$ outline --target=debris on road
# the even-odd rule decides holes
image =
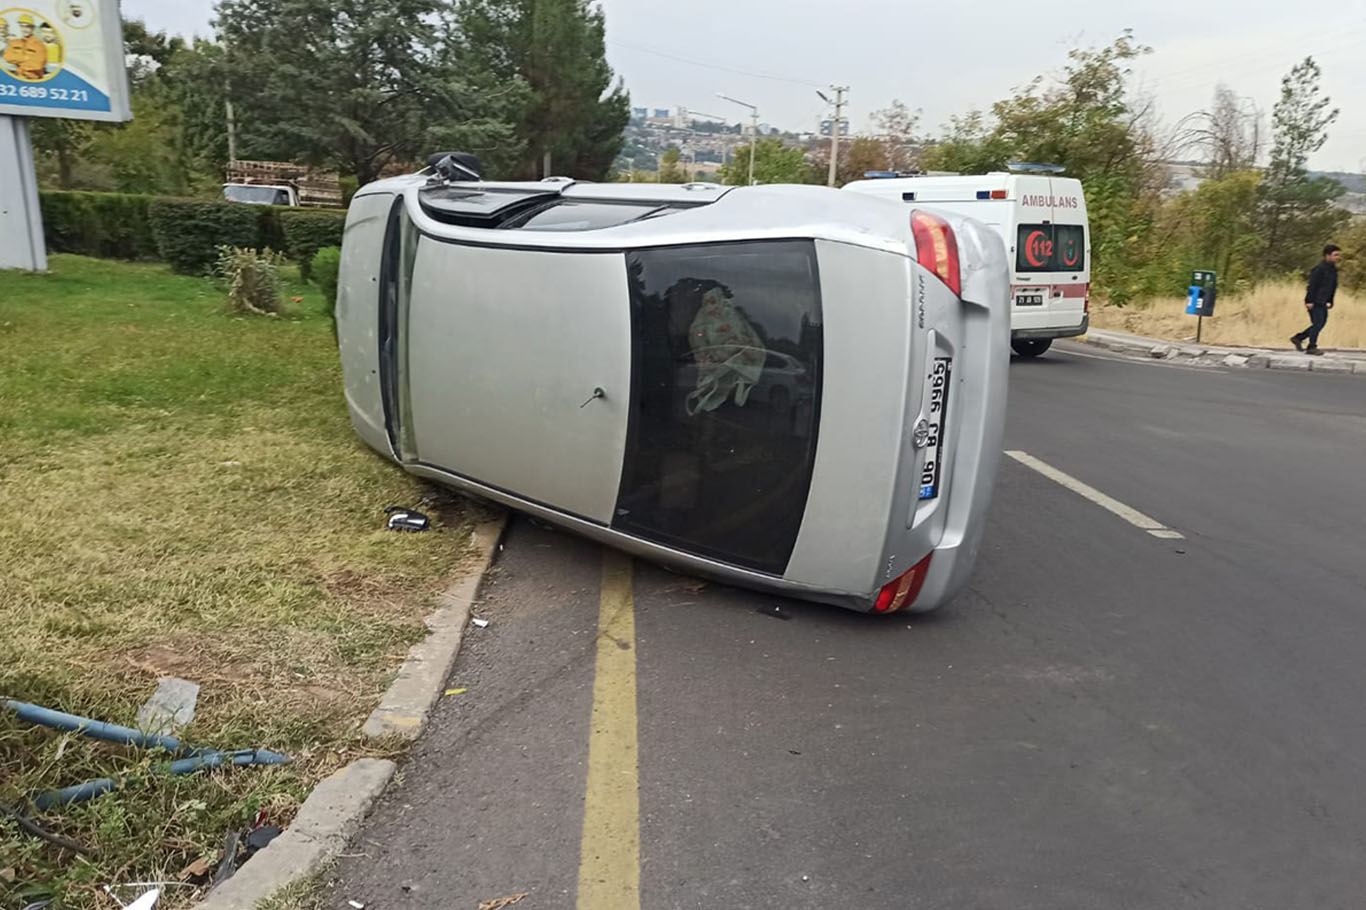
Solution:
[[[529,892],[524,892],[513,895],[490,900],[482,901],[478,906],[477,910],[502,910],[507,907],[518,903],[528,896]]]
[[[96,856],[96,852],[93,848],[89,848],[43,829],[26,816],[15,809],[7,806],[0,805],[0,815],[8,816],[15,821],[20,829],[29,834],[68,851],[90,857]]]
[[[387,526],[390,530],[412,532],[421,532],[430,529],[430,519],[423,513],[416,510],[401,506],[387,506],[384,511],[389,515]]]
[[[237,867],[237,855],[241,839],[244,833],[240,830],[230,830],[225,834],[222,855],[213,877],[212,887],[216,887],[233,875]]]
[[[762,606],[756,609],[756,612],[764,615],[771,616],[786,621],[790,620],[793,617],[788,613],[784,613],[779,605],[773,603],[772,605]]]
[[[364,910],[365,904],[361,902],[354,900],[348,900],[347,902],[350,907],[354,908],[354,910]]]
[[[257,852],[267,846],[284,831],[281,827],[274,825],[260,825],[248,833],[245,843],[246,855],[248,859]]]
[[[29,703],[8,700],[3,704],[22,720],[37,725],[79,734],[91,738],[119,744],[149,749],[160,748],[173,755],[185,756],[162,766],[159,770],[177,776],[228,766],[284,764],[289,761],[288,756],[265,749],[254,748],[225,752],[217,750],[183,745],[176,737],[148,732],[53,710]],[[64,788],[38,793],[32,797],[33,805],[41,812],[51,808],[89,800],[122,787],[125,781],[111,778],[100,778]],[[67,843],[69,850],[76,847]]]
[[[136,718],[138,728],[146,732],[161,735],[171,735],[192,722],[200,687],[194,682],[175,677],[162,677],[158,682],[155,692],[138,710]]]
[[[460,688],[451,688],[445,690],[444,695],[448,696],[452,696],[464,694],[467,690],[467,688],[462,687]]]
[[[490,624],[490,620],[478,618],[474,618],[470,621],[478,628],[486,628]]]
[[[208,863],[201,858],[195,860],[182,869],[177,876],[182,882],[194,879],[206,879],[210,874],[212,870]]]

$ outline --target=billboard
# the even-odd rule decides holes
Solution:
[[[831,119],[823,119],[819,125],[819,131],[821,136],[831,136],[834,130],[834,121]],[[839,125],[839,135],[842,137],[848,137],[850,130],[848,118],[840,118]]]
[[[117,0],[0,0],[0,115],[119,121],[131,119],[124,59],[123,39]]]

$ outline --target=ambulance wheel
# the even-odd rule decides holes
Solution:
[[[1011,342],[1011,346],[1017,355],[1026,358],[1032,358],[1040,356],[1050,348],[1053,339],[1019,339]]]

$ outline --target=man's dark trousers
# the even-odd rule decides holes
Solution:
[[[1311,325],[1298,336],[1307,340],[1309,349],[1317,348],[1319,334],[1325,325],[1328,318],[1328,307],[1324,304],[1317,304],[1308,309],[1311,321]]]

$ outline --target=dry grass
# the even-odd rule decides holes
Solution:
[[[1216,315],[1204,321],[1202,342],[1213,344],[1286,348],[1291,335],[1306,328],[1310,324],[1303,304],[1304,288],[1303,284],[1267,283],[1248,294],[1235,297],[1220,297],[1216,304]],[[1105,305],[1093,307],[1092,324],[1096,328],[1126,331],[1147,336],[1180,341],[1194,338],[1196,318],[1185,314],[1185,298],[1172,298],[1154,301],[1145,306],[1114,307]],[[1324,348],[1366,348],[1366,296],[1340,290],[1319,343]]]
[[[361,446],[348,424],[329,322],[311,300],[276,318],[229,316],[219,286],[152,267],[55,256],[52,275],[0,274],[0,542],[6,561],[0,577],[0,695],[128,725],[160,675],[179,675],[202,685],[197,717],[183,738],[200,745],[274,748],[296,759],[290,766],[170,779],[156,770],[160,758],[24,725],[0,709],[0,804],[12,804],[30,792],[103,776],[126,779],[123,791],[48,814],[43,825],[100,852],[90,861],[35,840],[0,818],[0,907],[56,895],[68,906],[115,906],[100,888],[109,883],[171,879],[193,859],[214,861],[225,830],[246,825],[259,808],[285,822],[312,783],[351,757],[375,750],[355,732],[410,644],[422,635],[431,597],[467,555],[470,513],[458,500],[437,496],[437,531],[407,536],[383,530],[383,507],[437,495]],[[172,888],[171,904],[188,901],[193,889]],[[294,279],[289,294],[314,294]]]

